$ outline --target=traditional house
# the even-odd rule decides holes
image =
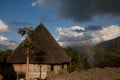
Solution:
[[[32,36],[31,38],[32,42],[34,45],[34,47],[32,49],[33,53],[30,54],[30,59],[29,63],[30,61],[29,68],[29,78],[34,78],[32,77],[36,78],[41,76],[42,80],[43,79],[47,77],[47,73],[51,71],[55,72],[54,73],[54,74],[58,74],[59,72],[60,71],[64,69],[65,70],[67,70],[67,64],[69,63],[70,59],[65,52],[59,45],[56,41],[48,31],[42,23],[35,29],[35,31],[37,34]],[[17,74],[21,73],[22,74],[26,73],[26,60],[25,47],[23,47],[22,48],[21,43],[13,52],[8,58],[7,61],[10,63],[12,63]],[[23,76],[25,75],[20,75]]]

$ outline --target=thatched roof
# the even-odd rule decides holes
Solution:
[[[32,43],[33,41],[34,46],[32,47],[35,47],[31,50],[34,52],[30,54],[30,63],[33,64],[41,64],[39,63],[46,64],[59,64],[66,63],[70,61],[70,59],[65,52],[59,45],[56,41],[44,26],[43,24],[40,24],[35,30],[37,34],[31,37]],[[13,53],[8,57],[7,61],[10,63],[18,64],[22,63],[26,63],[25,47],[22,47],[21,44],[13,51]]]

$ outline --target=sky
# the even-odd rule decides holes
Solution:
[[[0,49],[15,49],[24,38],[20,36],[17,32],[19,28],[27,27],[31,27],[35,28],[40,24],[40,20],[42,19],[45,26],[52,35],[62,47],[74,46],[78,47],[82,45],[87,45],[89,44],[94,45],[104,41],[110,40],[120,36],[120,0],[0,0]]]

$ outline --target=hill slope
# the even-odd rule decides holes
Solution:
[[[107,68],[94,68],[86,70],[76,71],[69,74],[67,73],[62,73],[50,79],[51,80],[120,80],[120,68],[109,68],[105,67]]]

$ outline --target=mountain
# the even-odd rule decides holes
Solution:
[[[95,53],[95,57],[96,56],[94,60],[96,61],[96,64],[102,67],[120,67],[120,37],[117,37],[117,38],[107,41],[103,42],[99,44],[94,47],[95,48],[95,52],[94,50]]]
[[[120,42],[120,37],[117,37],[117,38],[110,40],[102,42],[95,46],[96,47],[101,45],[105,47],[104,48],[108,49],[109,48],[113,46],[116,42]]]

